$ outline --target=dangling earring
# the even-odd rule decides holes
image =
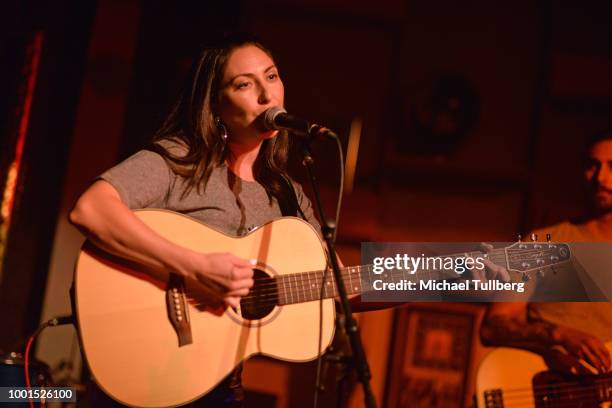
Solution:
[[[228,137],[228,135],[227,130],[225,126],[221,121],[220,117],[216,117],[215,120],[216,125],[220,133],[222,142],[224,144],[226,144]]]

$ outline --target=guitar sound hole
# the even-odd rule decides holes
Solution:
[[[270,313],[278,303],[278,292],[276,279],[272,277],[260,270],[254,268],[254,285],[247,296],[241,299],[241,314],[244,319],[253,320],[262,319]]]

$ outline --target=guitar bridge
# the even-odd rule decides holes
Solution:
[[[168,317],[178,337],[178,341],[179,347],[193,343],[192,342],[192,336],[187,304],[185,293],[185,287],[183,278],[181,276],[171,273],[166,290],[166,302]]]

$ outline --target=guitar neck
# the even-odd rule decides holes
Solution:
[[[335,297],[339,295],[333,272],[329,269],[328,271],[311,271],[278,276],[276,277],[279,305],[294,304]],[[341,275],[348,295],[360,294],[371,289],[375,280],[383,280],[387,282],[396,282],[404,280],[413,280],[424,279],[428,280],[451,279],[459,278],[460,274],[452,270],[443,269],[419,268],[415,270],[399,269],[387,269],[382,273],[375,273],[373,265],[360,265],[341,268]],[[441,258],[456,258],[468,256],[483,256],[480,252],[446,255]],[[498,256],[502,255],[505,257],[503,249],[496,249],[489,254],[492,259],[494,254]]]

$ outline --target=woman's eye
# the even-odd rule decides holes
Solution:
[[[270,80],[274,80],[278,78],[280,76],[276,73],[270,73],[272,74],[268,74],[268,79]]]
[[[249,82],[239,82],[236,86],[237,89],[243,89],[247,88],[250,84]]]

